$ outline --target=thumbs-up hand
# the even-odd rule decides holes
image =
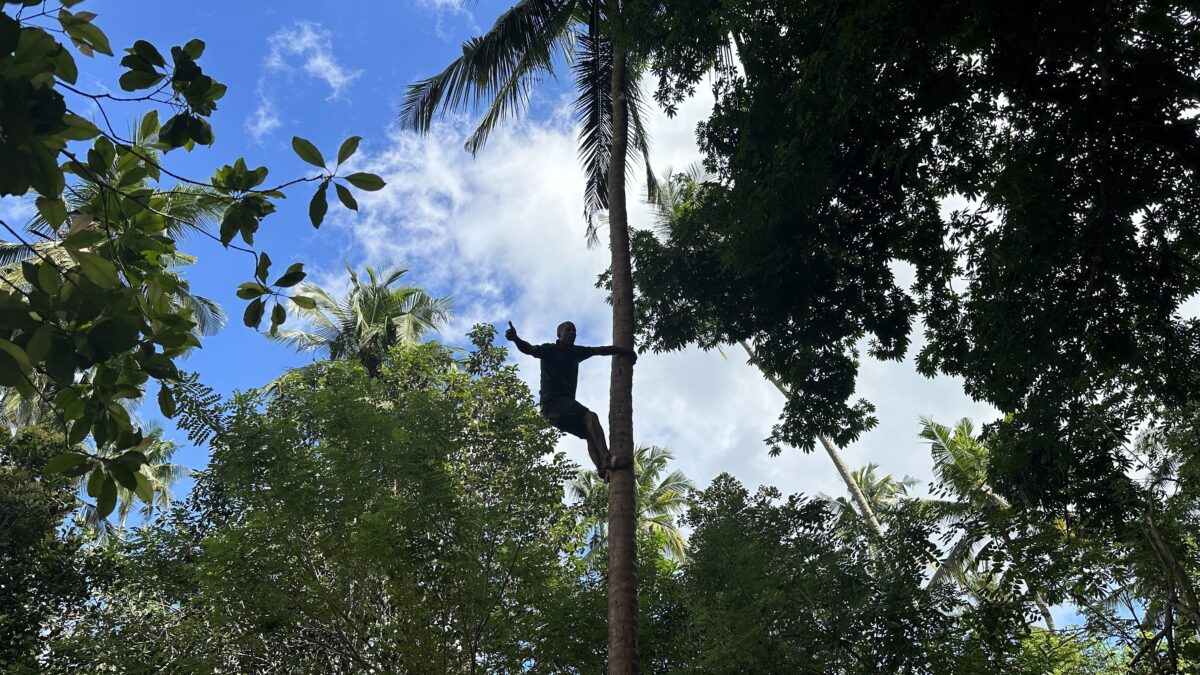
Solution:
[[[508,328],[505,333],[505,338],[510,341],[515,341],[518,337],[516,328],[510,320],[508,323]]]

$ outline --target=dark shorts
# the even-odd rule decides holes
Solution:
[[[547,402],[542,402],[541,411],[543,415],[554,427],[583,439],[587,439],[587,432],[584,420],[586,415],[590,412],[587,408],[577,401],[572,399],[558,399]]]

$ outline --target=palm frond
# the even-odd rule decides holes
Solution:
[[[598,242],[598,227],[597,214],[608,209],[607,183],[612,141],[612,45],[607,39],[589,31],[578,36],[575,60],[572,66],[578,96],[574,105],[576,118],[579,125],[579,157],[585,173],[584,216],[587,223],[587,237],[590,246]]]
[[[543,75],[553,75],[553,60],[556,53],[571,54],[573,33],[566,30],[571,14],[566,11],[554,25],[546,27],[546,35],[554,36],[549,43],[535,42],[522,56],[513,73],[500,85],[474,131],[465,143],[465,147],[472,155],[476,155],[492,132],[504,119],[518,116],[526,110],[532,88]]]
[[[975,546],[979,540],[965,535],[958,540],[945,557],[938,565],[930,579],[927,587],[932,588],[944,582],[954,581],[964,588],[968,586],[966,576],[975,561]]]
[[[298,352],[319,351],[326,348],[330,340],[327,336],[302,330],[280,329],[274,334],[267,334],[269,340],[287,345]]]
[[[484,101],[499,102],[497,109],[486,116],[493,125],[523,105],[529,79],[543,73],[553,74],[549,53],[556,45],[574,10],[576,0],[522,0],[499,17],[484,35],[467,40],[462,46],[463,54],[439,74],[411,85],[406,92],[400,115],[402,126],[425,133],[430,129],[434,115],[439,111],[461,111],[474,108]],[[484,122],[472,137],[475,149],[481,146],[491,128]]]
[[[182,239],[192,233],[199,231],[209,231],[219,226],[220,221],[227,207],[227,198],[211,188],[201,186],[177,185],[165,195],[168,201],[161,211],[169,216],[166,219],[167,231],[173,238]]]
[[[18,243],[4,241],[0,241],[0,267],[4,267],[16,264],[29,259],[36,255],[36,245],[29,245]]]
[[[641,154],[641,160],[646,172],[646,197],[648,201],[654,201],[660,188],[650,160],[650,140],[648,131],[644,122],[648,107],[641,85],[640,77],[630,77],[626,79],[625,88],[629,121],[630,143]],[[635,163],[628,163],[626,167],[627,171],[632,171]]]

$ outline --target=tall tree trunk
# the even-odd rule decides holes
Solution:
[[[638,672],[637,625],[637,584],[635,524],[636,510],[633,464],[632,399],[632,363],[630,357],[619,355],[612,358],[609,419],[610,449],[619,469],[611,470],[609,495],[608,600],[608,673],[624,675]],[[628,223],[625,195],[625,168],[628,140],[628,115],[625,91],[626,73],[626,53],[614,44],[612,78],[612,144],[607,181],[612,282],[613,344],[631,349],[634,345],[634,318]]]
[[[856,480],[833,444],[824,434],[818,434],[818,439],[834,464],[861,515],[866,519],[870,528],[880,541],[884,540],[885,534],[871,507]],[[777,378],[761,368],[759,369],[786,398],[790,397],[790,390]],[[752,364],[757,356],[750,344],[743,339],[740,344],[750,357]]]

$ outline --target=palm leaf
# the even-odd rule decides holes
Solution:
[[[574,0],[522,0],[500,16],[489,31],[464,43],[463,54],[439,74],[411,85],[406,92],[400,115],[402,126],[427,133],[437,111],[461,111],[474,108],[484,101],[492,102],[494,107],[485,118],[493,124],[518,111],[525,101],[525,96],[532,79],[543,73],[553,74],[549,55],[556,46],[561,46],[560,35],[567,25],[575,6]],[[471,137],[477,150],[491,129],[485,120]]]
[[[640,77],[628,77],[625,83],[625,90],[629,119],[630,141],[634,148],[639,151],[643,165],[646,171],[646,199],[653,202],[656,198],[659,188],[659,184],[653,171],[650,159],[650,143],[648,131],[644,121],[648,107],[642,90]],[[633,164],[629,163],[626,168],[630,172],[633,168]]]
[[[607,39],[590,32],[578,36],[575,61],[572,65],[578,95],[574,107],[579,130],[579,157],[585,173],[584,216],[587,223],[587,236],[590,246],[598,241],[598,225],[597,214],[608,209],[607,184],[612,142],[612,45]]]

